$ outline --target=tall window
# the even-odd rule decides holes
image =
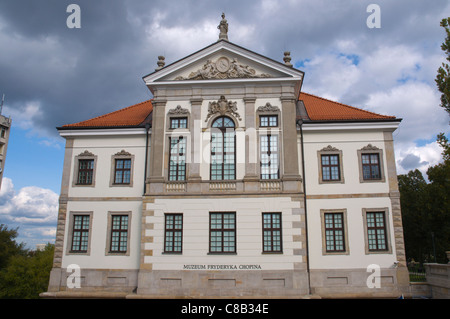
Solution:
[[[376,180],[381,179],[380,160],[378,152],[373,154],[363,154],[361,155],[362,165],[363,179],[366,180]]]
[[[119,253],[124,253],[127,251],[128,241],[128,225],[129,215],[112,215],[111,222],[112,220],[111,235],[111,239],[110,252]]]
[[[73,215],[73,224],[72,239],[71,252],[84,253],[88,251],[89,236],[90,222],[90,215]]]
[[[210,253],[236,253],[236,218],[235,213],[210,213],[210,238],[209,243],[210,249]]]
[[[282,244],[281,221],[281,213],[262,213],[263,223],[263,252],[282,252]]]
[[[279,179],[279,171],[278,148],[278,135],[268,135],[260,137],[260,142],[261,158],[260,162],[261,168],[261,179]]]
[[[185,180],[186,174],[186,154],[185,156],[186,148],[186,140],[183,136],[178,138],[170,138],[170,146],[169,169],[169,181],[178,181]]]
[[[368,247],[369,251],[384,251],[388,250],[387,243],[387,236],[386,227],[385,212],[366,212],[367,231]]]
[[[115,159],[115,171],[114,184],[130,184],[131,172],[131,159]]]
[[[343,213],[325,213],[324,216],[325,234],[325,238],[326,252],[344,252],[345,250],[344,224],[343,217]]]
[[[83,159],[85,160],[80,159],[78,162],[79,167],[78,168],[78,173],[77,184],[82,185],[91,185],[93,182],[94,161],[93,159]]]
[[[165,214],[165,231],[164,248],[164,252],[169,253],[182,253],[182,242],[183,220],[183,214]]]
[[[322,180],[325,181],[339,181],[340,179],[340,172],[339,155],[335,154],[337,155],[321,155]]]
[[[220,117],[212,123],[211,142],[211,180],[231,180],[235,179],[236,173],[235,137],[234,123],[229,117]]]

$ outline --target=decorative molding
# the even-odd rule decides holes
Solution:
[[[131,156],[132,154],[124,150],[121,150],[121,151],[113,155],[116,156]]]
[[[224,56],[222,56],[213,63],[209,58],[201,69],[190,73],[188,77],[184,77],[180,76],[176,77],[175,80],[195,80],[224,79],[247,78],[267,78],[272,77],[268,74],[261,74],[257,75],[256,70],[251,68],[247,65],[242,64],[238,62],[236,58],[230,59]]]
[[[332,145],[328,145],[328,146],[321,149],[320,152],[325,151],[323,152],[328,152],[326,151],[331,152],[331,151],[334,152],[338,151],[340,150],[336,148],[331,146]]]
[[[188,109],[182,108],[181,105],[177,105],[177,107],[173,109],[169,110],[168,114],[175,115],[188,114],[190,113]]]
[[[362,148],[361,150],[366,151],[381,150],[377,147],[372,145],[373,144],[368,144],[368,145]]]
[[[79,154],[78,157],[91,157],[95,156],[95,155],[87,150],[85,150],[85,151]]]
[[[280,110],[278,106],[272,106],[270,102],[267,102],[266,105],[258,107],[257,111],[260,112],[279,112]]]
[[[240,120],[242,120],[240,116],[237,112],[237,102],[233,102],[229,101],[224,97],[226,96],[221,96],[219,100],[216,102],[209,102],[208,111],[207,117],[205,121],[206,122],[208,121],[210,117],[217,113],[221,115],[225,115],[225,114],[229,113],[233,115]]]

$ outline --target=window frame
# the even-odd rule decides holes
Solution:
[[[322,255],[350,255],[350,248],[348,238],[347,213],[347,209],[320,209],[321,221],[322,245]],[[328,228],[326,226],[326,214],[338,214],[342,216],[342,228],[333,228],[333,230],[341,230],[343,233],[342,238],[344,250],[327,250],[327,232]],[[334,247],[335,245],[335,237],[333,233]],[[334,224],[334,217],[333,219],[333,226]]]
[[[260,114],[259,117],[259,127],[262,128],[275,128],[279,127],[279,123],[278,114]],[[271,118],[275,118],[275,125],[271,125]],[[267,125],[263,125],[262,121],[263,119],[267,119]]]
[[[262,253],[265,254],[283,254],[283,244],[282,217],[282,213],[280,212],[263,212],[261,216],[262,216]],[[274,233],[275,231],[279,231],[279,243],[280,241],[279,247],[281,247],[277,250],[274,249]],[[270,250],[266,250],[265,239],[265,231],[270,232],[270,244],[271,248]],[[269,214],[270,218],[270,225],[271,227],[266,228],[265,225],[265,221],[264,216]],[[279,216],[279,228],[273,227],[274,222],[273,217],[275,216]]]
[[[318,160],[318,168],[319,184],[344,184],[345,182],[343,166],[343,154],[342,150],[340,150],[330,145],[328,145],[328,146],[322,149],[317,152]],[[322,156],[338,156],[338,166],[337,164],[339,175],[339,180],[327,180],[323,178],[323,171]],[[331,175],[331,170],[330,172],[330,177]]]
[[[392,254],[392,247],[390,231],[390,223],[389,208],[369,208],[371,209],[364,208],[363,211],[364,233],[365,237],[365,251],[366,255],[371,254]],[[384,231],[385,249],[379,249],[378,247],[375,249],[371,249],[370,246],[368,220],[367,213],[371,214],[376,213],[383,213],[383,219],[384,225],[382,228]],[[378,234],[377,239],[378,241]]]
[[[130,245],[131,231],[132,213],[131,211],[121,212],[114,211],[114,212],[110,211],[108,214],[108,220],[107,239],[105,251],[105,256],[130,256]],[[127,217],[127,230],[121,229],[119,230],[120,234],[127,232],[126,233],[126,250],[124,251],[117,250],[112,250],[112,242],[114,229],[113,228],[113,224],[114,218],[119,216],[122,217]]]
[[[73,187],[95,187],[96,178],[97,166],[97,156],[86,150],[82,153],[74,157],[74,170],[72,184]],[[92,176],[92,182],[89,184],[84,184],[78,183],[80,170],[80,161],[93,161]]]
[[[69,219],[68,237],[66,251],[66,255],[90,255],[91,240],[92,234],[93,216],[93,212],[83,212],[76,211],[70,212],[68,217]],[[75,231],[79,231],[75,227],[75,218],[79,216],[86,217],[89,221],[88,230],[84,229],[83,232],[87,233],[87,250],[74,250],[73,248]],[[81,246],[81,239],[80,244]]]
[[[271,131],[267,131],[266,134],[261,133],[259,136],[259,163],[260,169],[259,171],[260,175],[260,179],[265,181],[272,180],[280,180],[280,139],[278,133],[272,133]],[[277,161],[277,172],[276,176],[272,178],[271,170],[272,166],[272,159],[273,157],[271,149],[271,137],[275,137],[277,141],[276,153],[275,154]],[[266,169],[270,170],[268,174],[263,174],[263,164],[262,160],[263,154],[266,154],[269,158],[269,164]],[[267,146],[268,152],[263,152],[262,148],[263,146],[262,138],[267,138]],[[264,175],[268,175],[269,178],[264,178]]]
[[[210,181],[229,181],[236,180],[237,169],[236,160],[237,156],[236,151],[236,124],[234,120],[230,117],[226,116],[220,116],[213,119],[211,123],[210,151]],[[232,178],[225,179],[225,159],[226,155],[233,155],[233,174]],[[221,132],[222,146],[220,152],[214,151],[213,155],[213,135],[215,130],[219,130]],[[230,133],[229,129],[233,130],[233,152],[225,152],[226,147],[225,143],[226,133]],[[214,123],[220,119],[229,119],[233,123],[233,127],[227,127],[223,126],[219,127],[213,127]],[[217,155],[217,152],[221,157],[221,164],[214,164],[212,157]],[[220,174],[213,174],[213,169],[213,165],[221,165]],[[213,175],[221,177],[222,178],[213,179]]]
[[[163,254],[182,254],[183,252],[183,226],[184,221],[183,214],[181,213],[165,213],[164,216],[164,237],[163,250]],[[171,244],[172,251],[167,250],[167,235],[168,233],[172,233],[174,239],[176,235],[178,232],[181,239],[180,242],[180,247],[179,251],[175,249],[176,245],[175,244],[175,240],[172,241],[172,246]],[[181,217],[181,229],[176,229],[175,226],[175,218],[177,217]],[[170,228],[167,227],[168,217],[173,218],[172,225],[173,223],[173,227],[169,229]]]
[[[383,150],[377,147],[370,144],[368,144],[368,145],[357,151],[358,157],[360,183],[381,183],[385,182],[384,159],[383,154]],[[378,163],[380,174],[380,178],[374,179],[373,178],[367,179],[364,178],[362,158],[363,155],[371,155],[373,154],[377,154],[379,163]]]
[[[174,137],[170,136],[169,139],[169,152],[168,161],[167,178],[168,182],[185,181],[186,181],[187,173],[187,163],[186,165],[187,159],[187,137],[183,136]],[[178,140],[177,146],[176,161],[175,179],[171,180],[171,171],[172,173],[171,166],[171,162],[173,154],[172,153],[172,142],[173,138]],[[179,163],[180,159],[179,160],[180,156],[184,156],[184,169],[183,168],[184,173],[181,180],[180,178],[179,180],[180,165],[183,165]],[[182,155],[179,151],[179,143],[180,139],[184,141],[184,152]]]
[[[111,166],[110,181],[109,186],[112,187],[133,187],[134,173],[134,169],[135,155],[128,152],[124,150],[121,150],[121,151],[111,156]],[[131,160],[130,167],[130,182],[128,183],[116,183],[116,166],[117,160]]]
[[[171,130],[184,129],[188,129],[189,127],[188,123],[189,121],[189,117],[187,116],[170,116],[169,119],[169,129]],[[180,122],[185,119],[186,125],[185,127],[180,127]],[[174,127],[174,121],[177,121],[178,123],[178,127]]]
[[[237,254],[237,233],[236,224],[237,226],[236,217],[236,212],[209,212],[209,250],[208,255],[218,255],[225,254],[223,255],[232,254]],[[228,246],[224,246],[225,240],[224,242],[225,235],[224,237],[225,232],[234,232],[233,240],[234,246],[232,251],[225,251],[224,248]],[[212,232],[220,232],[221,250],[219,251],[212,251]],[[222,228],[212,228],[212,219],[213,215],[221,215],[221,224]],[[233,215],[234,219],[233,228],[224,228],[225,215]]]

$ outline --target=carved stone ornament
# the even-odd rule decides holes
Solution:
[[[324,152],[329,151],[329,152],[331,151],[336,152],[334,151],[338,151],[340,150],[336,148],[331,146],[332,145],[327,145],[329,146],[325,147],[319,151],[326,151]]]
[[[267,102],[265,106],[262,106],[258,107],[257,111],[260,112],[278,112],[280,111],[279,107],[275,106],[272,106],[271,103]]]
[[[267,78],[272,77],[268,74],[261,74],[257,75],[255,69],[250,68],[248,65],[244,65],[239,63],[236,58],[230,59],[226,57],[221,57],[214,62],[209,59],[205,63],[202,68],[194,72],[191,72],[188,77],[179,76],[174,80],[198,80],[221,79],[249,78]]]
[[[187,114],[189,113],[189,110],[187,109],[182,108],[181,105],[178,105],[176,108],[169,110],[168,114],[176,115]]]
[[[371,145],[373,144],[368,144],[368,145],[362,148],[361,150],[366,151],[379,150],[379,148],[375,146]]]
[[[237,112],[237,102],[233,102],[229,101],[224,97],[226,96],[221,96],[219,100],[216,102],[209,102],[207,118],[206,118],[205,122],[207,122],[209,118],[217,113],[221,115],[225,115],[225,114],[229,113],[233,115],[240,120],[242,120],[240,116]]]
[[[121,150],[121,151],[115,154],[115,156],[131,156],[131,153],[128,152],[124,150]]]
[[[78,156],[81,157],[91,157],[95,156],[95,155],[87,150],[85,150],[85,151],[79,154]]]

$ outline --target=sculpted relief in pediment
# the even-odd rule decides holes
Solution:
[[[268,74],[256,74],[256,70],[246,65],[239,63],[236,58],[230,59],[226,57],[220,57],[214,62],[208,59],[201,69],[190,73],[187,77],[179,76],[174,80],[198,80],[221,79],[249,78],[265,78],[272,77]]]

